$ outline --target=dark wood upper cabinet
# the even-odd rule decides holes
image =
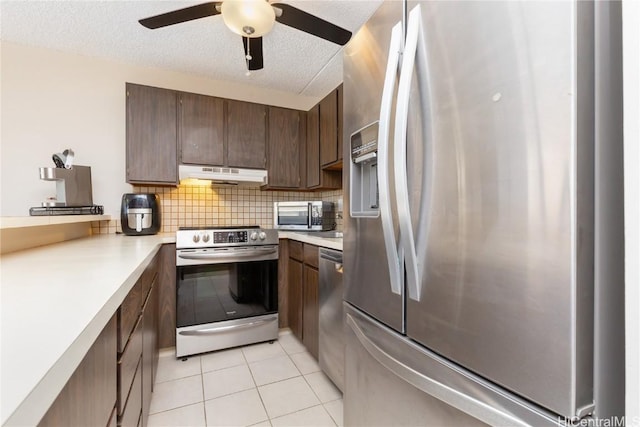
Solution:
[[[342,179],[340,171],[324,169],[321,160],[323,153],[328,150],[324,147],[328,143],[320,141],[323,130],[322,120],[323,106],[324,100],[307,112],[306,145],[306,188],[315,190],[324,189],[339,189],[342,185]],[[336,143],[334,142],[334,149],[336,149]],[[337,136],[337,128],[335,134]]]
[[[301,185],[301,147],[306,139],[305,127],[302,121],[304,113],[300,111],[276,107],[269,107],[268,155],[268,183],[267,188],[281,188],[298,189]]]
[[[337,121],[338,114],[337,109],[337,91],[335,89],[319,103],[320,109],[320,157],[321,165],[324,166],[337,161],[338,124]]]
[[[340,164],[340,168],[342,168],[343,156],[343,117],[344,113],[343,108],[343,85],[341,84],[337,89],[337,109],[338,137],[337,162],[341,163]]]
[[[306,113],[307,120],[306,135],[306,188],[312,188],[319,187],[321,184],[320,154],[319,123],[319,116],[320,108],[318,104]]]
[[[343,95],[342,84],[320,102],[320,141],[321,153],[320,158],[321,168],[327,170],[342,170],[343,150],[343,110],[342,106],[343,100]]]
[[[267,107],[264,105],[238,101],[226,100],[226,106],[227,110],[226,115],[227,166],[234,167],[254,168],[263,169],[266,167],[266,125]]]
[[[177,95],[175,91],[126,83],[126,182],[136,184],[140,183],[155,184],[178,184],[177,163]]]
[[[179,118],[179,130],[178,134],[181,157],[181,163],[203,165],[224,165],[224,99],[189,93],[180,93]]]

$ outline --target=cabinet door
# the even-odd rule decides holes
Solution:
[[[312,188],[319,187],[321,183],[320,155],[319,122],[320,107],[317,105],[307,112],[306,141],[306,188]]]
[[[278,312],[279,328],[285,328],[289,327],[289,303],[288,278],[289,250],[288,239],[279,239],[278,273]]]
[[[128,183],[178,184],[177,163],[177,94],[173,91],[127,83],[126,88],[127,93],[126,114],[126,179]]]
[[[336,100],[335,91],[317,105],[307,112],[307,141],[306,164],[307,169],[306,182],[306,188],[317,190],[323,189],[330,190],[342,188],[342,175],[339,170],[333,170],[333,167],[325,168],[324,163],[336,164],[335,153],[337,149],[337,140],[330,139],[337,135],[337,128],[333,129],[334,122],[330,124],[326,123],[331,121],[332,113],[336,113],[335,105],[331,102],[326,101]],[[331,134],[327,138],[327,133]],[[321,160],[323,156],[326,160]]]
[[[319,274],[317,269],[305,264],[304,266],[303,289],[303,343],[308,350],[317,360],[319,353]]]
[[[143,343],[142,354],[142,425],[143,427],[147,425],[154,379],[154,365],[158,351],[157,346],[157,285],[154,283],[151,289],[142,314],[143,320],[143,334],[142,339]]]
[[[337,161],[342,163],[343,159],[343,113],[344,115],[343,106],[343,85],[341,84],[337,89],[337,138],[338,145],[337,148]],[[340,170],[342,167],[340,164]]]
[[[338,129],[337,116],[338,118],[337,105],[337,91],[334,90],[320,102],[320,161],[323,166],[337,161]]]
[[[117,379],[117,324],[115,315],[108,323],[85,356],[80,364],[41,421],[38,426],[107,426],[116,403],[117,389],[116,383]]]
[[[269,107],[269,136],[268,141],[269,145],[268,156],[268,173],[269,187],[278,188],[299,188],[301,184],[300,173],[300,159],[301,145],[306,138],[301,131],[305,128],[301,125],[301,112],[294,110],[275,107]]]
[[[293,333],[302,341],[303,339],[303,263],[289,257],[288,272],[288,282],[289,300],[288,298],[289,311],[288,316],[289,326]]]
[[[181,163],[204,165],[224,165],[224,99],[188,93],[181,93],[179,109],[179,139],[181,158]]]
[[[226,100],[227,146],[227,165],[231,167],[250,168],[264,169],[266,165],[266,106],[252,103],[238,101]]]
[[[158,344],[160,348],[172,347],[175,346],[176,332],[176,244],[163,244],[160,250],[158,281],[157,285],[159,302],[158,327],[159,331]]]

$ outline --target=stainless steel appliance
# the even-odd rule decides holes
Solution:
[[[342,252],[322,247],[319,250],[319,363],[322,370],[340,390],[344,390],[344,322],[343,299],[343,261]]]
[[[344,266],[346,311],[345,425],[550,425],[591,417],[624,414],[623,337],[613,301],[621,302],[623,281],[612,279],[611,255],[594,247],[599,226],[620,204],[604,202],[612,174],[621,142],[617,128],[621,89],[615,73],[619,66],[619,6],[609,2],[446,2],[386,1],[344,50],[344,106],[345,172]],[[611,239],[612,253],[618,253],[622,242]]]
[[[266,170],[254,169],[231,168],[227,167],[192,165],[178,165],[179,180],[188,179],[210,180],[215,185],[236,185],[246,187],[257,187],[267,184],[268,180],[268,174]]]
[[[161,221],[159,198],[156,194],[138,193],[128,193],[123,195],[121,203],[121,225],[123,233],[127,235],[150,235],[157,234],[160,229]]]
[[[42,202],[42,207],[86,207],[93,206],[92,189],[91,167],[78,165],[72,166],[70,164],[69,168],[49,167],[43,167],[39,168],[39,175],[41,180],[56,182],[56,198],[53,200],[47,200]]]
[[[229,227],[180,228],[176,235],[176,263],[177,269],[176,292],[177,309],[176,356],[179,357],[258,342],[276,340],[278,336],[278,235],[276,230],[262,229],[257,226]]]
[[[332,202],[320,201],[291,201],[287,202],[274,202],[274,228],[286,230],[296,230],[317,231],[332,230],[336,226],[335,217],[335,207]]]

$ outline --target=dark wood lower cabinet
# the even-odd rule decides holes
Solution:
[[[303,343],[310,353],[317,359],[319,355],[319,295],[318,291],[319,287],[319,271],[306,263],[304,267],[303,282]]]
[[[125,300],[121,307],[126,307],[128,298],[137,298],[136,287],[140,286],[143,290],[137,313],[138,317],[137,323],[133,333],[129,336],[124,352],[120,355],[118,377],[118,405],[119,425],[123,427],[146,426],[148,417],[154,380],[154,373],[157,369],[158,353],[158,313],[158,290],[161,286],[161,277],[158,266],[162,263],[162,247],[161,250],[146,270]]]
[[[146,427],[150,408],[151,397],[159,355],[157,325],[158,327],[158,311],[157,286],[152,286],[144,308],[142,318],[143,331],[142,336],[142,425]]]
[[[136,427],[139,423],[142,411],[142,390],[141,386],[142,380],[142,376],[141,359],[140,359],[136,369],[131,390],[127,400],[124,405],[124,410],[119,417],[119,426],[124,427]]]
[[[303,339],[303,263],[292,258],[289,258],[288,269],[288,284],[289,288],[288,291],[289,299],[288,304],[289,308],[288,315],[289,326],[293,333],[301,340]]]
[[[139,393],[141,391],[132,389],[134,380],[142,352],[142,322],[140,318],[126,346],[124,351],[120,356],[118,362],[118,415],[122,416],[129,395]]]
[[[278,306],[279,328],[285,328],[289,327],[288,314],[289,307],[288,304],[288,266],[289,260],[288,239],[279,239],[278,277]]]
[[[159,358],[159,297],[164,286],[163,277],[159,272],[163,258],[160,252],[143,273],[112,318],[105,327],[65,386],[38,425],[43,426],[72,426],[127,427],[146,426]],[[169,245],[173,260],[173,270],[175,275],[175,245]],[[175,289],[175,276],[173,276],[173,289]]]
[[[292,332],[305,346],[312,355],[317,359],[319,346],[319,292],[318,253],[318,246],[307,244],[288,239],[287,256],[287,282],[285,287],[287,291],[287,315],[288,325]]]
[[[117,418],[118,420],[117,413],[117,409],[115,406],[113,409],[107,425],[107,427],[117,427]]]
[[[39,424],[39,426],[104,426],[108,424],[116,403],[116,385],[117,325],[115,315],[108,323]]]
[[[158,289],[159,307],[159,332],[158,341],[159,348],[171,347],[175,346],[176,332],[176,244],[166,244],[161,247],[159,263],[158,279],[159,285]]]

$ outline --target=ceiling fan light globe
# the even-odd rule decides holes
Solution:
[[[272,6],[265,0],[226,0],[222,3],[221,10],[223,20],[229,29],[235,33],[247,37],[260,37],[269,32],[273,27],[275,20],[275,12]]]

